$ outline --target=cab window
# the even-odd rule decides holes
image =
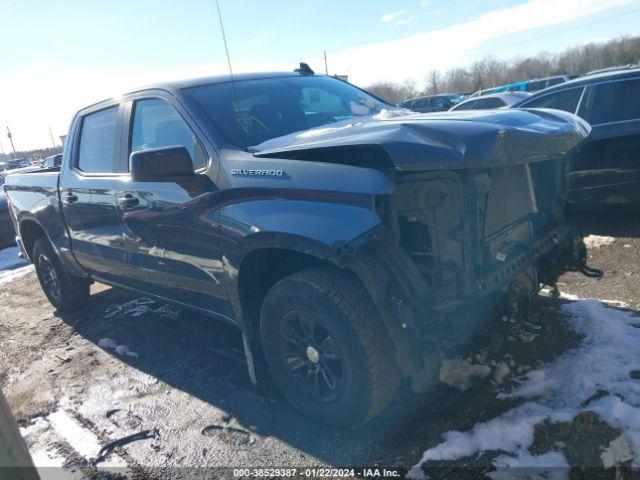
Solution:
[[[160,148],[172,146],[184,146],[190,153],[195,170],[206,167],[207,161],[206,153],[197,140],[190,128],[175,109],[162,99],[143,99],[135,102],[130,147],[130,153],[141,150]]]
[[[78,152],[77,167],[80,170],[87,173],[113,173],[113,159],[116,140],[116,130],[118,115],[118,107],[114,106],[97,112],[86,115],[82,120]]]

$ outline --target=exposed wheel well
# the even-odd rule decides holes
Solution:
[[[294,273],[313,266],[326,265],[334,265],[329,262],[306,254],[294,251],[274,248],[267,248],[253,251],[245,257],[240,268],[238,279],[238,286],[241,305],[247,324],[252,329],[249,333],[253,338],[257,333],[262,303],[269,289],[283,278]]]
[[[33,259],[31,258],[34,245],[37,239],[43,237],[47,237],[43,229],[39,224],[32,220],[24,220],[20,225],[20,235],[26,252],[29,256],[32,261]]]

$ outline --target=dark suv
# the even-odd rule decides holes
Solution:
[[[571,167],[569,205],[578,209],[588,209],[609,206],[640,206],[640,114],[640,68],[636,68],[591,75],[567,82],[561,85],[544,90],[513,106],[515,108],[552,108],[577,114],[592,124],[592,133],[573,160]]]
[[[441,95],[426,96],[407,100],[400,104],[400,107],[409,109],[417,112],[424,113],[444,111],[448,110],[461,101],[462,97],[455,94],[439,94]]]

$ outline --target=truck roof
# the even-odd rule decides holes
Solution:
[[[227,83],[233,81],[240,81],[287,77],[312,76],[308,74],[292,71],[290,72],[259,72],[234,74],[233,77],[229,74],[199,77],[188,79],[153,83],[127,90],[121,93],[122,96],[134,93],[149,90],[163,90],[174,94],[183,89],[203,85]],[[102,103],[113,101],[115,97],[111,97],[95,102],[80,109],[80,111],[93,107]],[[314,75],[317,76],[325,76],[323,75]]]

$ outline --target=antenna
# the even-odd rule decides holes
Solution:
[[[236,104],[240,103],[236,87],[229,50],[225,33],[221,11],[220,6],[220,1],[216,0],[217,12],[220,26],[227,60],[231,81],[234,97]],[[246,131],[244,126],[241,121],[238,117],[236,111],[236,120],[239,124],[244,136],[245,142],[245,149],[247,146]]]
[[[227,41],[223,23],[220,6],[219,0],[216,0],[216,3],[219,21],[223,40],[227,61],[230,75],[233,82],[233,73]]]

